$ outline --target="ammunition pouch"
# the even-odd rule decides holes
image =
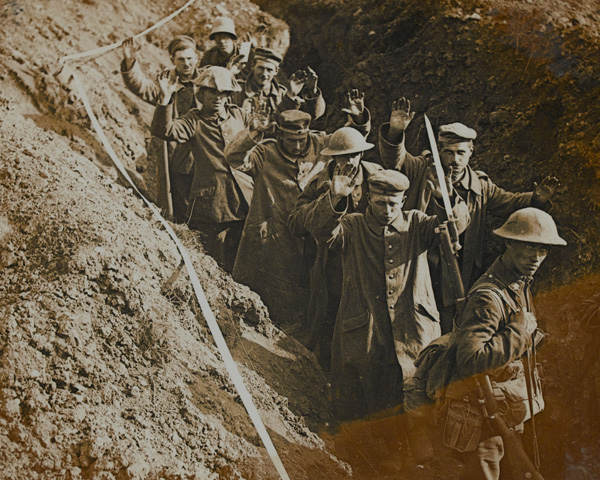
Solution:
[[[443,429],[443,441],[446,446],[460,452],[467,452],[474,451],[477,447],[481,439],[485,418],[480,407],[472,405],[467,399],[458,400],[447,398],[445,409],[446,413]]]

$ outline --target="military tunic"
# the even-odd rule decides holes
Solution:
[[[307,348],[316,349],[318,357],[322,365],[328,368],[330,363],[331,344],[337,311],[341,295],[342,281],[342,260],[339,250],[330,250],[326,244],[318,243],[316,249],[316,257],[310,272],[310,298],[307,317],[307,327],[308,335]],[[313,208],[314,204],[322,194],[329,191],[337,162],[333,159],[324,170],[316,175],[299,197],[289,217],[289,225],[292,232],[298,236],[310,236],[304,225],[307,214]],[[367,180],[370,173],[383,169],[380,165],[371,162],[361,161],[360,168],[354,181],[355,187],[349,198],[347,213],[359,212],[364,213],[368,205],[368,184]]]
[[[402,212],[392,224],[384,226],[379,223],[368,208],[365,214],[345,214],[332,207],[330,193],[326,192],[320,197],[306,217],[305,226],[318,241],[342,250],[343,272],[342,295],[335,326],[332,353],[331,374],[336,413],[340,420],[359,417],[402,403],[402,383],[415,372],[414,362],[422,348],[440,335],[439,317],[432,291],[426,252],[436,241],[435,229],[440,223],[439,216],[429,216],[417,210]],[[468,213],[465,203],[458,197],[454,208],[460,232],[468,222]]]
[[[171,184],[171,190],[175,220],[183,224],[187,218],[188,200],[192,179],[193,159],[189,143],[168,142],[169,173]],[[147,103],[157,106],[160,95],[160,89],[156,81],[148,78],[143,72],[138,61],[134,60],[132,64],[128,65],[127,61],[123,60],[121,64],[121,73],[125,84],[130,91]],[[176,118],[183,115],[193,108],[197,108],[200,106],[195,97],[197,89],[193,82],[180,82],[181,86],[173,95],[173,117]],[[156,137],[152,137],[147,154],[157,162],[164,161],[164,142]],[[194,79],[198,73],[196,69],[193,75]]]
[[[528,353],[532,359],[530,363],[533,377],[532,387],[534,413],[540,412],[544,405],[540,384],[534,368],[535,358],[532,354],[532,338],[520,323],[513,321],[514,316],[523,312],[533,315],[533,305],[529,286],[531,279],[522,277],[509,268],[500,257],[472,287],[466,307],[457,323],[455,334],[457,373],[447,395],[458,400],[464,398],[465,394],[457,380],[467,379],[486,372],[506,398],[507,412],[504,416],[508,426],[523,432],[523,422],[532,416],[529,408],[523,356]],[[497,479],[503,450],[501,437],[493,437],[493,432],[483,432],[481,448],[466,455],[468,466],[485,479]],[[477,399],[472,399],[473,406],[477,404]]]
[[[259,294],[268,308],[272,319],[279,325],[300,325],[305,323],[309,292],[309,272],[315,257],[314,242],[310,236],[300,237],[294,235],[288,225],[288,218],[299,196],[313,178],[324,169],[331,158],[320,153],[327,146],[331,136],[324,132],[310,131],[305,151],[298,156],[287,154],[276,139],[269,139],[257,144],[247,130],[236,136],[226,150],[227,160],[232,167],[251,176],[254,180],[253,194],[233,272],[233,279],[250,287]],[[370,113],[366,110],[366,122],[360,126],[349,119],[347,125],[352,126],[366,136],[370,130]]]
[[[165,106],[157,105],[152,124],[152,133],[158,137],[183,143],[189,141],[195,162],[193,179],[190,191],[189,227],[200,230],[208,236],[208,250],[227,271],[231,271],[236,253],[242,226],[248,210],[248,205],[228,163],[225,159],[224,149],[234,136],[245,129],[250,117],[236,106],[229,106],[222,116],[206,117],[200,109],[193,109],[180,118],[173,119],[173,102]],[[215,251],[216,246],[227,239],[212,238],[223,233],[223,228],[233,228],[233,235],[225,249],[219,252]],[[220,224],[224,227],[214,230],[214,224]]]
[[[459,263],[464,286],[467,290],[481,274],[483,266],[483,253],[486,235],[486,221],[488,213],[494,216],[505,218],[518,209],[531,206],[542,207],[534,204],[533,193],[516,193],[508,192],[494,184],[484,172],[474,170],[467,164],[465,175],[454,187],[468,205],[471,218],[470,223],[460,240],[463,247],[459,252]],[[386,123],[380,127],[379,144],[380,154],[384,165],[402,171],[409,179],[411,186],[406,194],[405,209],[417,209],[431,214],[429,207],[432,193],[431,186],[427,181],[430,162],[423,157],[416,157],[407,152],[404,143],[404,135],[400,144],[393,144],[387,141],[385,137],[390,125]],[[452,302],[447,293],[443,293],[445,286],[441,284],[441,268],[437,251],[431,251],[430,256],[430,263],[434,280],[434,288],[439,306],[451,307]],[[454,309],[450,307],[448,316],[451,323]],[[449,331],[451,324],[445,326],[444,331]]]

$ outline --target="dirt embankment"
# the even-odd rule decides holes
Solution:
[[[50,2],[38,6],[17,2],[4,3],[1,13],[3,36],[0,58],[0,294],[0,478],[13,479],[153,479],[256,479],[279,478],[230,380],[197,305],[186,274],[182,273],[165,289],[180,260],[172,241],[135,195],[115,182],[116,174],[93,132],[80,102],[63,76],[56,76],[58,58],[126,38],[167,15],[174,8],[171,2],[118,1]],[[182,226],[177,231],[189,248],[207,296],[252,395],[291,478],[347,478],[350,470],[327,451],[324,442],[312,432],[328,422],[324,377],[311,353],[271,324],[266,309],[256,294],[233,282],[203,250],[195,236]],[[99,120],[120,158],[141,182],[154,176],[144,150],[152,109],[125,90],[119,73],[120,51],[76,64]],[[140,42],[139,59],[151,75],[169,63],[164,48],[173,35],[184,33],[195,35],[204,48],[211,17],[228,13],[236,17],[240,36],[263,22],[270,26],[271,38],[285,48],[288,27],[249,2],[231,0],[227,2],[198,2],[188,13]]]

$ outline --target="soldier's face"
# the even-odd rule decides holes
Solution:
[[[394,194],[396,195],[377,194],[369,193],[369,203],[373,215],[378,222],[383,225],[389,225],[400,215],[402,207],[404,203],[404,193]]]
[[[234,40],[232,36],[226,33],[218,33],[214,35],[214,40],[217,47],[223,54],[228,55],[232,53],[234,49]]]
[[[296,134],[292,134],[285,132],[281,132],[279,137],[280,141],[281,148],[287,153],[295,156],[300,155],[305,151],[307,145],[308,139],[308,135],[300,136]]]
[[[271,83],[273,79],[278,73],[278,68],[272,63],[257,59],[254,64],[253,69],[253,76],[256,82],[257,81],[259,85],[264,87]]]
[[[452,181],[455,182],[461,179],[468,164],[473,151],[473,146],[472,142],[460,142],[462,143],[446,144],[442,144],[440,151],[440,158],[443,166],[446,172],[450,172]]]
[[[505,258],[510,266],[518,273],[523,276],[530,277],[534,275],[548,254],[548,246],[542,244],[512,240],[507,242],[507,249],[505,253]]]
[[[225,108],[229,101],[230,93],[228,92],[220,92],[215,89],[204,87],[199,90],[198,94],[198,98],[202,105],[202,109],[210,113],[215,113],[220,114]]]
[[[172,60],[175,66],[175,68],[179,76],[184,78],[191,77],[197,64],[197,57],[195,49],[189,48],[184,50],[180,50],[174,53]]]
[[[363,152],[354,153],[341,155],[335,155],[334,158],[338,168],[341,169],[353,167],[354,171],[357,167],[358,168]]]

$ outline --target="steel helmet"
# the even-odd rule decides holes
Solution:
[[[321,151],[321,154],[329,156],[349,154],[361,152],[368,150],[374,147],[374,145],[366,141],[362,134],[357,130],[351,127],[342,127],[333,133],[328,143],[328,147]]]
[[[214,22],[213,28],[209,36],[209,40],[214,40],[214,36],[219,33],[226,33],[230,35],[235,39],[237,39],[237,35],[235,31],[235,26],[234,22],[231,18],[225,17],[217,17]]]
[[[504,224],[499,228],[492,232],[502,238],[511,239],[520,241],[550,245],[565,245],[568,243],[559,236],[556,225],[552,217],[547,213],[537,208],[529,207],[518,210],[511,214]]]

